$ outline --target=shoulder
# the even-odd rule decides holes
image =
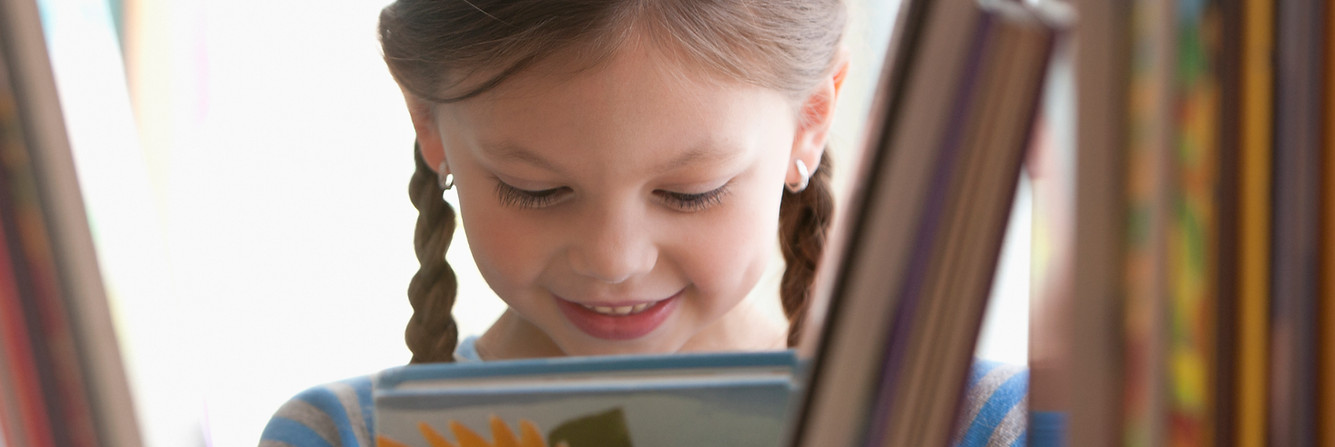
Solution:
[[[1026,435],[1028,383],[1028,370],[1023,366],[984,360],[976,360],[970,373],[955,438],[957,446],[999,446],[1026,445]]]
[[[371,389],[372,385],[372,376],[363,376],[306,389],[281,406],[271,418],[261,436],[260,447],[371,447],[372,409]]]
[[[374,434],[372,389],[373,377],[368,375],[314,387],[301,392],[281,406],[267,424],[261,436],[260,447],[372,447]],[[470,336],[461,341],[455,352],[456,362],[481,361],[475,346],[477,336]]]
[[[457,344],[454,354],[455,362],[481,362],[482,360],[476,346],[477,341],[479,337],[475,335],[471,335],[466,337]]]

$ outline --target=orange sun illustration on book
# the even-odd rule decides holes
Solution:
[[[534,423],[527,420],[519,420],[519,433],[517,437],[509,426],[497,416],[493,415],[489,418],[493,441],[489,442],[482,436],[457,421],[450,421],[449,425],[458,443],[451,442],[425,422],[419,422],[418,428],[422,435],[432,447],[549,447]],[[377,447],[406,447],[408,446],[384,436],[377,436]],[[563,442],[553,447],[570,447]]]
[[[448,426],[456,440],[452,442],[425,421],[418,421],[417,428],[424,440],[432,447],[632,447],[625,419],[619,407],[607,411],[576,418],[559,425],[545,438],[535,423],[522,419],[518,423],[519,430],[517,436],[508,424],[494,414],[490,416],[491,441],[456,420],[448,420]],[[376,447],[409,447],[409,445],[384,435],[376,435]]]

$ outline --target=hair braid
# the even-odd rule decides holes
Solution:
[[[780,243],[786,266],[781,282],[780,297],[784,311],[789,320],[788,345],[793,347],[800,338],[800,330],[805,319],[817,267],[823,251],[833,211],[833,199],[829,182],[831,165],[830,156],[824,156],[805,189],[797,194],[785,190],[779,212],[780,223],[779,230]]]
[[[459,332],[451,312],[457,293],[457,278],[444,256],[450,244],[456,226],[454,209],[442,198],[443,191],[439,185],[437,173],[426,164],[416,144],[414,150],[416,169],[410,181],[409,192],[413,204],[419,213],[414,234],[414,247],[420,266],[409,285],[408,295],[414,312],[406,327],[405,339],[412,354],[411,363],[452,362]]]

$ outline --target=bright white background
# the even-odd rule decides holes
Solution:
[[[308,387],[405,363],[409,357],[401,331],[411,311],[404,292],[416,266],[411,240],[415,214],[405,192],[412,169],[412,131],[398,91],[381,62],[375,35],[376,16],[386,0],[143,0],[126,2],[125,53],[118,51],[107,5],[99,0],[44,2],[44,19],[84,190],[146,441],[150,446],[254,446],[267,419],[287,398]],[[847,83],[834,142],[842,172],[850,172],[872,86],[898,2],[855,2],[849,38],[856,66]],[[1028,204],[1023,192],[1007,247],[979,356],[1017,363],[1025,362],[1028,285]],[[460,275],[459,324],[463,334],[480,334],[504,306],[475,274],[463,235],[456,235],[449,259]],[[757,293],[774,294],[779,261]]]

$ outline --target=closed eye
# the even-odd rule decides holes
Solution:
[[[690,212],[696,212],[705,210],[721,204],[723,199],[729,192],[729,187],[729,183],[713,190],[701,193],[683,193],[659,190],[654,193],[668,206],[681,211]]]
[[[570,189],[566,187],[559,187],[536,191],[520,189],[500,181],[497,181],[496,193],[500,202],[504,206],[509,206],[524,209],[534,209],[547,207],[555,204],[568,195]]]

